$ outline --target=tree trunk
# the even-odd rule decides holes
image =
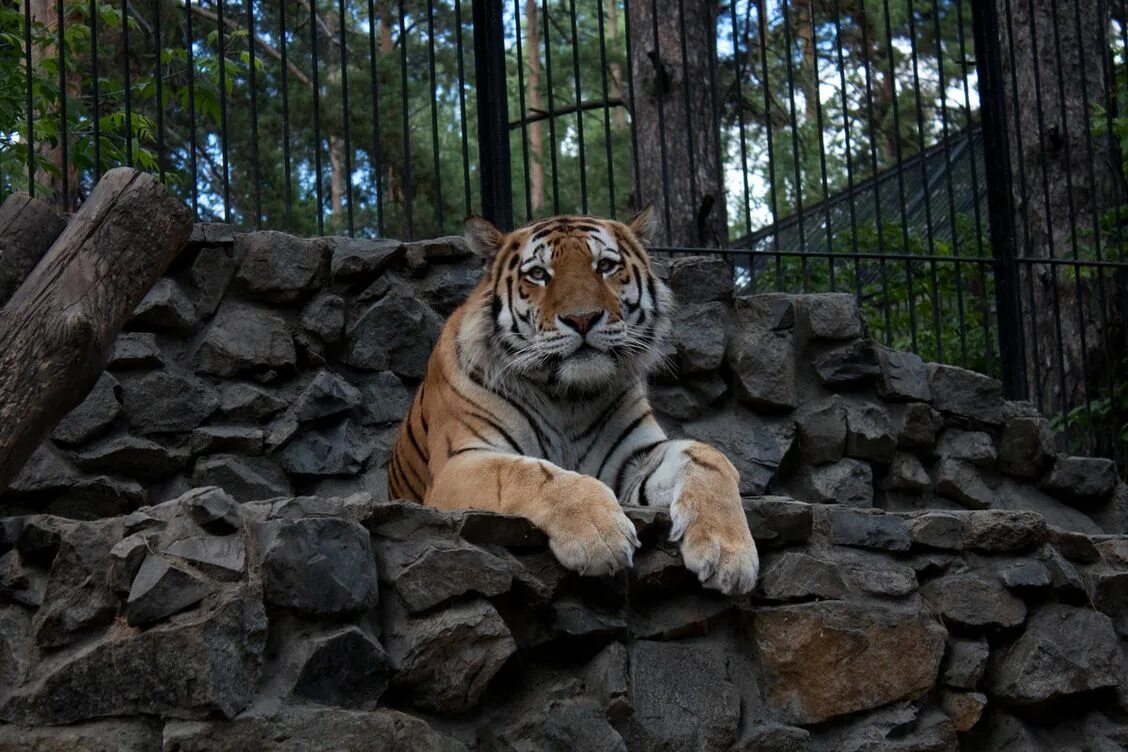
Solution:
[[[526,31],[525,50],[529,57],[529,62],[526,80],[526,96],[528,112],[536,112],[542,109],[540,90],[540,56],[537,21],[537,9],[536,0],[526,0],[525,9],[525,27]],[[539,120],[529,124],[528,128],[530,152],[530,210],[534,214],[544,205],[545,191],[545,179],[543,163],[543,125]]]
[[[1016,253],[1021,258],[1096,258],[1097,242],[1093,232],[1103,214],[1117,205],[1121,171],[1118,151],[1107,137],[1093,132],[1096,113],[1110,105],[1110,84],[1105,71],[1107,7],[1103,0],[1074,0],[1068,3],[1036,2],[1032,3],[994,0],[998,14],[1009,145]],[[1078,275],[1071,266],[1019,263],[1018,294],[1021,300],[1028,393],[1051,415],[1085,403],[1087,381],[1090,400],[1105,396],[1108,369],[1116,367],[1123,350],[1113,342],[1122,314],[1117,282],[1108,273]]]
[[[109,348],[132,311],[180,250],[192,227],[192,214],[152,176],[125,167],[107,171],[86,202],[0,313],[0,494],[58,421],[81,401],[106,366]]]
[[[719,247],[727,242],[727,224],[719,144],[719,128],[713,117],[712,66],[715,54],[717,4],[711,0],[685,4],[685,19],[679,15],[679,3],[674,0],[657,0],[653,2],[632,2],[628,12],[635,111],[632,115],[638,143],[640,195],[635,197],[636,204],[652,203],[655,209],[654,245]],[[683,61],[682,27],[684,22],[686,56]]]
[[[65,227],[65,222],[48,203],[24,193],[16,193],[9,196],[0,207],[0,308],[4,305],[36,265]]]

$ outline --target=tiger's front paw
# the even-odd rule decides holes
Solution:
[[[759,572],[759,560],[757,548],[746,526],[726,529],[713,526],[703,521],[699,520],[684,527],[681,548],[684,562],[687,568],[695,574],[704,587],[717,590],[727,595],[743,595],[752,591],[756,584]],[[674,529],[678,529],[676,519]]]
[[[633,553],[640,545],[633,523],[626,517],[610,488],[596,479],[569,473],[570,477],[553,481],[553,489],[547,500],[552,506],[545,528],[552,552],[564,566],[586,576],[596,576],[615,572],[633,565]]]

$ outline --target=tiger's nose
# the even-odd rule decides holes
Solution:
[[[604,311],[590,311],[588,312],[560,315],[559,318],[562,322],[582,335],[584,335],[593,328],[603,315]]]

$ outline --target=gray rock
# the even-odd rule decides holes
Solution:
[[[758,409],[770,411],[790,411],[798,405],[795,354],[791,332],[758,329],[748,325],[740,315],[738,307],[738,314],[727,350],[727,359],[735,378],[735,391],[742,401]]]
[[[80,474],[70,461],[65,458],[49,443],[44,442],[32,455],[8,487],[7,492],[19,494],[33,494],[52,491],[63,491],[80,483]]]
[[[697,420],[683,426],[684,432],[690,437],[714,446],[727,456],[740,473],[740,492],[746,495],[761,495],[768,487],[794,442],[795,431],[794,424],[789,421],[771,421],[739,409],[732,409],[718,415]]]
[[[158,556],[150,554],[144,559],[131,586],[125,609],[126,620],[132,626],[145,626],[162,620],[171,615],[195,605],[205,598],[212,589],[207,582],[186,570],[172,565]]]
[[[89,446],[75,455],[75,464],[86,472],[107,472],[130,476],[149,481],[165,478],[183,469],[188,458],[183,450],[169,448],[148,439],[129,435],[123,435],[106,439]]]
[[[1027,417],[1020,416],[1008,418],[1000,439],[998,453],[999,470],[1015,477],[1026,478],[1037,478],[1042,476],[1053,459],[1054,449],[1054,437],[1048,421],[1039,416]]]
[[[63,444],[81,444],[97,435],[114,422],[122,412],[119,382],[108,373],[103,373],[82,402],[65,416],[55,427],[51,434],[52,439]]]
[[[863,332],[864,324],[854,295],[847,293],[820,294],[799,296],[806,308],[809,333],[812,338],[817,339],[842,340],[860,337]]]
[[[852,590],[884,597],[899,598],[909,595],[917,590],[916,574],[912,568],[891,562],[884,556],[861,551],[846,552],[841,566],[847,582]]]
[[[680,371],[687,374],[713,371],[720,367],[725,353],[725,320],[726,308],[721,303],[694,303],[677,307],[672,316],[673,329],[671,339],[677,351]]]
[[[1117,469],[1113,460],[1102,458],[1074,457],[1058,456],[1048,476],[1043,479],[1040,485],[1046,491],[1061,499],[1080,505],[1090,504],[1106,498],[1112,494],[1118,481]]]
[[[331,518],[310,518],[296,521],[272,520],[260,525],[258,534],[262,560],[261,568],[265,601],[269,603],[313,614],[333,614],[366,610],[376,604],[378,595],[377,573],[368,531],[353,521]]]
[[[240,579],[246,570],[246,549],[242,537],[230,535],[226,536],[194,535],[195,536],[178,537],[160,547],[160,554],[181,559],[217,580],[234,581]]]
[[[883,607],[839,601],[759,609],[750,615],[751,634],[757,645],[766,680],[765,696],[784,722],[806,725],[920,696],[930,690],[935,682],[944,648],[944,630],[922,611],[890,606]]]
[[[845,405],[839,397],[835,396],[814,406],[801,408],[797,420],[797,428],[799,448],[804,461],[813,464],[822,464],[836,461],[842,457],[845,451],[847,430]]]
[[[847,591],[838,563],[812,554],[789,550],[765,565],[758,587],[764,598],[780,601],[818,599],[839,599],[845,596]]]
[[[22,683],[27,676],[30,668],[30,659],[33,653],[30,618],[27,612],[22,607],[11,605],[0,605],[0,683],[0,703],[5,700],[10,689]],[[6,726],[0,725],[0,735]]]
[[[1022,597],[1031,597],[1049,590],[1052,584],[1052,577],[1049,568],[1044,564],[1035,560],[1024,560],[1011,565],[1001,571],[1000,576],[1005,586]]]
[[[1128,626],[1123,617],[1128,611],[1128,570],[1121,565],[1102,564],[1091,568],[1085,575],[1091,592],[1091,602],[1099,611],[1118,619],[1118,628],[1122,633]]]
[[[758,546],[769,548],[783,547],[807,542],[811,536],[813,525],[813,517],[810,505],[783,497],[762,497],[742,500],[750,530]]]
[[[54,727],[11,725],[0,726],[0,752],[108,752],[152,752],[161,748],[161,730],[159,722],[147,720],[114,720],[95,721],[62,727]]]
[[[680,422],[693,420],[701,416],[704,410],[703,406],[695,394],[688,389],[678,386],[659,386],[650,386],[648,393],[651,407],[659,414]]]
[[[212,321],[194,355],[194,365],[197,372],[228,378],[243,374],[255,375],[265,379],[292,372],[296,364],[296,352],[288,326],[282,318],[265,310],[240,303],[225,302]]]
[[[1001,510],[983,510],[973,512],[966,518],[965,539],[967,547],[982,551],[1005,553],[1014,553],[1026,551],[1040,546],[1047,540],[1048,532],[1045,520],[1041,515],[1032,512]]]
[[[220,409],[223,414],[234,420],[260,421],[282,410],[287,404],[275,395],[258,386],[242,382],[226,382],[221,385]]]
[[[146,332],[121,332],[114,343],[114,349],[107,366],[111,370],[151,369],[162,368],[165,364],[165,358],[158,346],[154,334]]]
[[[833,463],[816,466],[801,466],[794,480],[798,496],[811,503],[835,503],[857,507],[871,507],[873,503],[873,482],[872,471],[868,463],[849,458],[845,458]]]
[[[331,273],[334,281],[368,281],[381,275],[383,271],[402,257],[405,250],[404,246],[400,241],[387,239],[371,239],[336,237],[331,239],[333,246],[331,262]]]
[[[240,457],[232,455],[218,454],[200,458],[196,463],[192,478],[193,486],[218,486],[238,500],[247,501],[293,495],[289,482],[281,468],[270,460],[260,457]]]
[[[999,381],[975,372],[955,366],[932,363],[928,365],[930,386],[932,393],[932,405],[941,412],[961,418],[972,424],[1000,425],[1004,423],[1002,389]]]
[[[912,401],[929,402],[931,398],[931,390],[929,383],[928,370],[919,355],[909,352],[896,351],[879,345],[875,347],[880,374],[876,384],[878,395],[884,399],[895,401]]]
[[[627,748],[621,736],[610,724],[604,710],[595,699],[579,695],[581,690],[577,682],[566,680],[527,697],[519,709],[508,715],[512,720],[483,732],[483,748],[495,750],[551,750],[561,752],[568,750],[605,750],[609,752],[626,752]]]
[[[164,276],[158,280],[141,301],[133,313],[129,321],[129,326],[134,329],[149,331],[166,331],[182,333],[191,333],[198,327],[200,320],[199,313],[191,300],[178,283]]]
[[[683,304],[700,303],[717,301],[724,302],[731,299],[734,287],[732,272],[728,265],[723,259],[713,257],[692,256],[672,259],[668,266],[668,283],[678,303]]]
[[[368,424],[385,424],[399,422],[407,415],[412,399],[411,394],[396,375],[389,371],[382,371],[374,374],[364,382],[361,392],[360,404],[363,409],[363,423]]]
[[[113,545],[109,553],[110,560],[107,579],[110,586],[117,593],[129,593],[135,578],[142,563],[147,557],[149,549],[149,543],[147,537],[139,532],[127,536]]]
[[[1045,564],[1050,573],[1052,589],[1058,599],[1064,602],[1078,604],[1087,604],[1091,602],[1091,597],[1085,582],[1074,566],[1057,551],[1049,547],[1044,547],[1036,553],[1039,560]]]
[[[943,425],[943,419],[941,415],[926,404],[917,402],[911,402],[906,405],[901,415],[900,426],[897,432],[897,442],[899,447],[914,450],[931,450],[935,442],[936,435]]]
[[[482,270],[478,263],[470,264],[452,264],[428,265],[421,278],[415,282],[416,287],[425,302],[443,317],[448,316],[469,297],[481,278]]]
[[[806,752],[809,748],[810,732],[802,728],[775,723],[768,723],[761,725],[754,725],[733,747],[731,752]]]
[[[1019,705],[1035,705],[1059,699],[1087,691],[1117,686],[1121,668],[1120,652],[1111,619],[1103,614],[1059,604],[1046,604],[1032,616],[1025,632],[1010,649],[1000,654],[997,661],[993,661],[989,677],[989,686],[992,693],[1007,702]]]
[[[393,685],[406,692],[413,706],[442,713],[460,713],[476,707],[490,682],[517,648],[506,625],[492,605],[485,601],[476,600],[424,615],[411,617],[393,612],[386,626],[386,647],[396,669]]]
[[[193,431],[188,442],[192,456],[220,453],[230,453],[255,456],[263,454],[264,448],[264,433],[262,429],[248,426],[222,425],[214,425],[197,428]]]
[[[1084,511],[1052,497],[1041,491],[1033,484],[1002,476],[995,488],[994,508],[1015,511],[1033,511],[1043,516],[1047,523],[1061,529],[1091,535],[1103,534],[1102,529],[1088,513],[1093,510],[1086,506]]]
[[[298,396],[293,403],[292,414],[301,423],[334,416],[350,411],[361,403],[362,398],[359,390],[340,376],[323,369],[318,371],[312,380]]]
[[[398,752],[466,752],[466,746],[434,730],[422,719],[397,711],[384,709],[365,711],[309,705],[285,705],[268,714],[243,714],[236,720],[200,722],[169,721],[164,728],[164,748],[172,752],[215,752],[219,750],[266,752],[299,752],[323,748],[328,740],[332,740],[333,749],[342,752],[363,752],[367,750],[394,750]]]
[[[346,302],[341,296],[333,294],[323,294],[314,299],[303,309],[300,319],[300,325],[303,331],[325,344],[334,344],[340,340],[344,332]]]
[[[1009,628],[1021,625],[1026,617],[1026,608],[1023,602],[1005,589],[1001,581],[990,573],[977,571],[969,571],[950,575],[926,582],[921,589],[931,610],[942,617],[946,623],[950,623],[966,628]]]
[[[473,258],[473,254],[463,236],[444,236],[436,238],[423,240],[406,243],[404,247],[406,265],[414,271],[421,271],[424,267],[434,264],[446,264],[462,261]]]
[[[1090,536],[1076,532],[1064,530],[1051,526],[1049,530],[1049,540],[1055,548],[1071,561],[1087,564],[1097,563],[1101,558],[1100,552]]]
[[[356,626],[350,625],[311,635],[306,641],[304,661],[292,690],[294,695],[322,704],[344,707],[370,707],[376,704],[389,684],[391,671],[389,658],[379,643]]]
[[[939,511],[929,512],[908,519],[909,533],[913,544],[932,548],[948,550],[962,550],[965,544],[965,535],[966,515]]]
[[[363,467],[365,461],[372,452],[372,448],[352,423],[346,420],[331,428],[307,431],[286,445],[279,457],[280,464],[289,474],[305,476],[329,476],[356,475]]]
[[[821,383],[831,389],[842,387],[858,387],[871,381],[880,373],[872,341],[856,341],[851,343],[825,352],[814,358],[813,367],[815,373]]]
[[[955,428],[948,428],[940,434],[935,452],[938,457],[966,462],[980,467],[989,468],[995,465],[997,454],[992,439],[988,434],[981,431],[968,431]]]
[[[933,477],[935,491],[940,494],[972,509],[986,509],[995,503],[995,494],[984,482],[973,465],[958,460],[942,459],[936,466]]]
[[[234,499],[220,488],[212,487],[195,488],[175,500],[185,511],[191,520],[202,529],[214,535],[226,535],[236,532],[242,528],[242,517],[239,505]]]
[[[235,272],[236,264],[234,249],[229,246],[211,246],[200,249],[190,268],[190,276],[194,290],[194,303],[199,312],[206,317],[214,315],[230,284]]]
[[[237,591],[211,609],[144,630],[129,630],[91,644],[78,651],[64,651],[41,663],[34,679],[17,690],[0,708],[0,718],[10,723],[65,724],[96,717],[138,715],[171,715],[184,718],[233,717],[249,704],[257,688],[267,624],[260,598],[249,592]]]
[[[124,406],[131,426],[135,431],[144,435],[162,433],[177,433],[190,431],[206,420],[219,406],[219,399],[214,389],[201,380],[189,375],[167,371],[157,371],[124,381],[122,386]]]
[[[987,696],[980,692],[956,692],[946,691],[941,693],[940,704],[945,714],[950,718],[954,731],[964,733],[970,731],[979,721],[988,703]]]
[[[986,669],[989,652],[989,647],[986,639],[953,639],[949,642],[941,679],[946,686],[958,689],[972,690],[978,687]]]
[[[884,489],[918,493],[927,489],[931,484],[931,479],[918,458],[914,455],[903,452],[895,452],[893,456],[883,483]]]
[[[108,582],[110,541],[120,536],[120,528],[116,522],[92,522],[70,525],[61,536],[57,552],[52,561],[43,597],[43,604],[33,618],[32,627],[36,642],[40,647],[51,648],[64,646],[76,641],[84,632],[109,624],[116,615],[118,601]]]
[[[0,556],[0,596],[19,604],[32,608],[39,608],[43,603],[48,576],[41,570],[27,565],[19,551],[13,549]]]
[[[480,546],[500,545],[509,548],[527,548],[542,549],[548,545],[548,537],[527,518],[511,515],[504,515],[475,510],[466,510],[458,514],[458,533],[461,538],[470,543]]]
[[[737,737],[741,714],[741,696],[730,677],[725,654],[706,645],[637,641],[629,644],[630,703],[635,711],[628,721],[625,736],[629,749],[712,750],[728,749]]]
[[[441,318],[423,302],[406,290],[396,287],[355,317],[347,332],[348,345],[345,360],[349,365],[362,369],[379,371],[390,370],[403,377],[421,379],[425,375],[428,358],[442,326]]]
[[[847,404],[847,426],[846,455],[858,459],[887,462],[891,459],[897,443],[890,416],[883,407],[875,403],[866,403],[852,402]]]
[[[853,510],[830,508],[825,510],[829,528],[829,536],[832,544],[891,551],[908,551],[911,545],[908,527],[901,518],[886,514],[871,514]]]
[[[549,628],[555,638],[569,639],[575,641],[589,641],[602,643],[623,637],[627,631],[627,624],[623,617],[607,610],[594,608],[575,598],[565,596],[554,601],[551,605],[552,616]]]
[[[323,285],[327,277],[329,264],[327,243],[320,239],[301,239],[280,232],[261,231],[235,235],[235,252],[241,259],[235,280],[248,296],[277,303],[295,302],[306,298]]]
[[[450,536],[450,538],[434,538],[393,543],[389,542],[379,548],[379,561],[382,580],[395,590],[411,614],[423,611],[467,593],[475,593],[489,598],[508,591],[514,576],[506,562],[482,549]]]

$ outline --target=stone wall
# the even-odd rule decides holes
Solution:
[[[657,510],[629,509],[645,544],[631,573],[615,579],[579,578],[556,565],[540,533],[519,520],[474,513],[449,515],[385,500],[384,469],[395,431],[443,318],[475,283],[480,268],[457,238],[412,244],[342,239],[300,240],[276,233],[233,234],[223,226],[201,225],[179,261],[139,307],[96,389],[59,426],[0,502],[0,749],[336,749],[996,750],[1123,749],[1128,742],[1128,489],[1107,460],[1059,456],[1047,422],[1026,404],[1004,402],[997,382],[962,369],[930,364],[871,343],[849,295],[733,298],[726,265],[710,259],[672,260],[663,269],[681,302],[667,369],[654,383],[654,403],[672,433],[711,441],[740,468],[749,521],[763,554],[763,580],[751,598],[734,602],[700,590],[665,539],[669,520]]]

